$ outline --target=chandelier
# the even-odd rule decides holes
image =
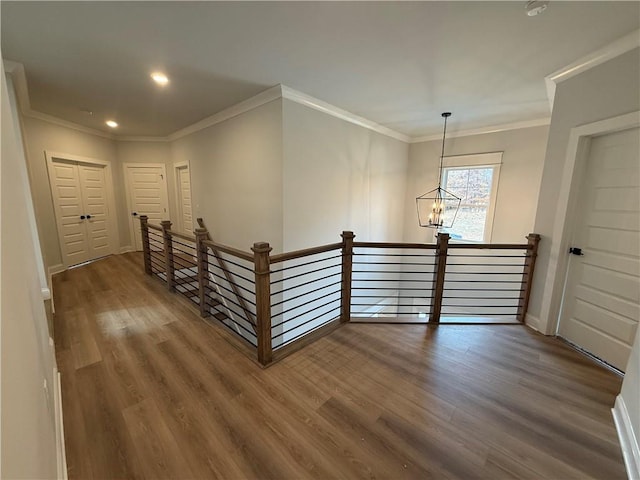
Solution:
[[[419,224],[421,227],[440,228],[450,228],[454,222],[461,202],[461,198],[450,192],[442,188],[442,184],[443,161],[445,149],[447,118],[451,116],[451,112],[445,112],[441,114],[444,119],[444,127],[438,177],[438,187],[416,198],[416,202]]]

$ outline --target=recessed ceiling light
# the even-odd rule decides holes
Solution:
[[[159,85],[164,86],[168,84],[169,80],[167,76],[163,73],[159,72],[154,72],[151,74],[151,78]]]
[[[112,128],[114,128],[118,127],[118,123],[113,120],[108,120],[104,123],[106,123],[106,125]]]

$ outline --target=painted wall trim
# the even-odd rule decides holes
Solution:
[[[60,273],[66,270],[67,268],[62,264],[59,264],[48,267],[48,273],[49,277],[50,277],[58,273]]]
[[[582,73],[603,63],[636,48],[640,47],[640,28],[599,49],[546,76],[545,80],[551,112],[553,109],[556,87],[557,84]]]
[[[407,143],[411,141],[411,137],[374,122],[311,96],[281,84],[282,92],[282,98],[284,98],[341,119],[348,122]]]
[[[61,375],[57,368],[54,368],[54,378],[56,382],[54,395],[56,412],[55,419],[57,436],[56,440],[57,460],[57,471],[59,479],[67,480],[68,476],[66,454],[66,448],[64,434],[63,412],[62,405]]]
[[[622,396],[618,394],[612,412],[622,451],[627,474],[630,480],[635,480],[640,479],[640,449],[637,435],[639,432],[634,432],[624,400]]]
[[[131,245],[120,247],[119,254],[123,254],[133,252],[135,251]]]
[[[13,82],[21,113],[26,117],[38,119],[47,122],[101,137],[111,139],[117,138],[112,134],[88,127],[53,116],[42,112],[36,111],[31,108],[27,81],[24,66],[20,63],[9,60],[4,60],[3,62],[6,72],[10,74]]]
[[[440,134],[417,137],[412,137],[379,124],[304,93],[281,84],[276,85],[254,96],[184,128],[165,136],[120,136],[60,119],[51,115],[33,110],[30,105],[26,78],[22,64],[8,60],[4,60],[5,70],[12,75],[22,114],[26,117],[34,118],[62,126],[116,141],[147,142],[171,142],[224,121],[261,106],[271,101],[281,98],[287,99],[376,132],[407,143],[417,143],[440,139]],[[510,130],[547,125],[551,122],[549,117],[537,119],[490,126],[450,133],[450,138],[500,132]]]
[[[25,117],[37,119],[57,125],[83,132],[89,134],[112,140],[117,138],[113,135],[105,132],[68,121],[59,118],[51,115],[30,109],[26,111],[23,107],[22,112]]]
[[[170,141],[167,136],[113,136],[114,140],[121,142],[165,142],[165,143]]]
[[[20,63],[9,60],[4,60],[3,63],[5,70],[5,72],[11,76],[14,86],[15,91],[21,111],[30,110],[30,102],[24,66]]]
[[[590,140],[592,136],[612,133],[640,126],[640,110],[626,114],[572,128],[569,137],[553,229],[551,239],[549,267],[544,284],[540,317],[542,321],[540,325],[542,332],[546,334],[556,334],[560,313],[560,307],[568,265],[568,245],[572,235],[574,226],[574,215],[572,215],[579,189],[581,185],[581,173],[584,166]]]
[[[167,137],[169,141],[173,141],[209,127],[222,122],[282,97],[281,85],[276,85],[248,99],[234,105],[215,114],[189,126],[173,133]]]
[[[505,131],[549,125],[551,120],[549,116],[542,118],[524,121],[513,122],[491,126],[477,128],[475,129],[463,130],[455,132],[447,132],[447,138],[452,138],[497,133]],[[442,133],[411,138],[409,143],[419,143],[433,141],[442,139]]]
[[[543,333],[545,332],[541,332],[540,325],[540,319],[528,313],[525,316],[525,325],[530,328],[536,331],[537,332]]]

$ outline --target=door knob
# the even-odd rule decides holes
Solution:
[[[569,249],[569,253],[575,255],[580,256],[584,256],[584,253],[583,253],[581,248],[576,247],[572,247]]]
[[[91,218],[91,215],[86,215],[86,218],[89,219]]]
[[[85,215],[81,215],[80,218],[82,220],[84,220],[86,218]]]
[[[133,212],[132,215],[132,216],[136,216],[139,214],[137,212]]]

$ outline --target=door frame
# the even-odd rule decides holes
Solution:
[[[189,173],[189,178],[191,198],[190,197],[192,208],[192,218],[193,216],[193,196],[190,160],[173,163],[174,189],[174,198],[177,214],[177,220],[176,222],[178,227],[181,232],[185,232],[184,227],[181,197],[180,169],[187,168]],[[186,232],[192,236],[193,232]]]
[[[45,150],[45,154],[50,191],[52,198],[57,234],[58,232],[58,243],[62,264],[65,269],[69,267],[68,263],[63,253],[62,249],[61,232],[57,209],[55,207],[54,194],[51,181],[53,177],[53,166],[55,159],[100,166],[105,169],[107,205],[110,213],[109,218],[109,233],[111,248],[110,254],[115,254],[119,253],[119,242],[118,215],[115,204],[115,199],[112,170],[110,161],[98,159],[60,152]]]
[[[562,305],[565,293],[565,287],[569,264],[569,258],[568,249],[576,228],[579,192],[583,185],[586,163],[590,150],[591,138],[633,128],[640,127],[640,111],[635,111],[630,113],[571,128],[561,180],[561,184],[557,206],[558,213],[555,218],[551,237],[550,262],[542,297],[540,318],[548,318],[546,333],[556,335],[558,331]]]
[[[166,199],[167,218],[170,218],[170,212],[168,183],[167,178],[166,165],[162,163],[132,162],[122,163],[123,173],[123,177],[125,192],[130,239],[130,243],[132,251],[136,251],[136,247],[134,226],[131,213],[132,213],[131,196],[130,187],[128,181],[128,168],[144,167],[157,168],[162,168],[164,178],[165,190],[167,194]]]

